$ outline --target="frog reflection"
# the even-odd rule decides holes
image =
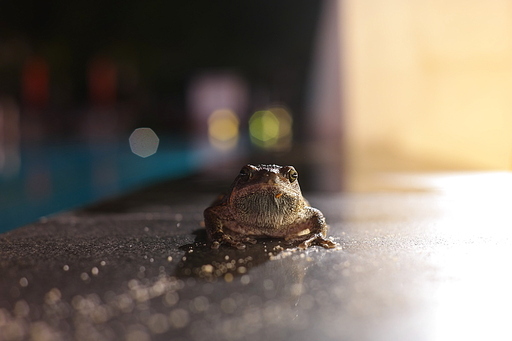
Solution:
[[[233,282],[237,286],[251,283],[251,292],[261,297],[274,298],[288,302],[293,306],[301,295],[296,290],[297,286],[301,286],[308,268],[314,264],[313,259],[308,254],[309,252],[297,248],[289,249],[282,247],[282,241],[275,239],[265,239],[256,244],[250,244],[243,250],[227,247],[213,249],[207,244],[204,230],[196,232],[196,241],[192,244],[184,245],[181,249],[186,252],[184,256],[178,264],[174,275],[178,278],[193,278],[203,283]],[[316,252],[315,258],[320,256]]]
[[[186,253],[177,267],[176,277],[192,277],[199,278],[209,281],[215,281],[220,278],[232,278],[239,277],[249,272],[251,268],[257,267],[278,256],[281,252],[287,250],[281,246],[281,240],[269,239],[264,240],[260,243],[248,245],[244,250],[239,250],[229,247],[214,249],[208,246],[206,234],[204,230],[199,230],[195,232],[196,238],[195,242],[181,247]]]
[[[296,325],[302,326],[314,323],[309,317],[309,309],[316,309],[314,295],[308,283],[313,279],[308,274],[311,270],[315,270],[329,252],[318,252],[296,248],[286,249],[283,241],[278,239],[264,239],[255,244],[249,244],[242,250],[230,247],[222,247],[213,250],[207,241],[206,230],[196,231],[196,242],[181,247],[185,254],[177,265],[174,276],[182,280],[185,285],[180,292],[180,297],[187,298],[187,293],[191,293],[191,304],[200,299],[209,302],[209,310],[204,312],[210,321],[222,321],[226,322],[220,330],[222,338],[226,338],[233,332],[242,335],[251,335],[256,328]],[[254,315],[262,316],[264,320],[253,319]],[[199,287],[201,291],[201,296],[196,296]],[[196,318],[205,318],[202,314]]]

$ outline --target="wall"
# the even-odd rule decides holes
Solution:
[[[340,5],[342,57],[344,145],[349,164],[354,168],[370,168],[379,170],[438,169],[511,169],[512,162],[512,2],[504,0],[440,1],[380,0],[346,0]]]

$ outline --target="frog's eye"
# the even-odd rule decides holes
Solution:
[[[241,177],[248,178],[252,177],[252,168],[248,167],[249,166],[244,166],[241,170],[239,174]]]
[[[287,174],[288,178],[290,182],[295,182],[293,181],[297,180],[298,176],[298,172],[294,169],[293,168],[289,170]]]

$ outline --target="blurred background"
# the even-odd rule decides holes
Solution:
[[[298,164],[309,170],[311,190],[368,190],[370,173],[395,172],[510,170],[512,161],[512,3],[505,0],[450,1],[362,0],[197,1],[189,2],[153,1],[5,1],[0,4],[0,232],[26,224],[43,216],[96,201],[164,179],[183,177],[203,169],[222,171],[226,165],[259,161]]]

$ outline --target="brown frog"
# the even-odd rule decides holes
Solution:
[[[243,167],[233,183],[229,193],[220,197],[209,207],[204,211],[205,227],[213,249],[217,249],[222,243],[241,249],[246,247],[245,243],[255,244],[258,238],[277,238],[282,239],[291,244],[300,243],[299,247],[304,249],[312,245],[319,245],[325,248],[333,248],[338,245],[334,242],[325,238],[328,228],[323,215],[318,209],[310,207],[308,201],[303,198],[298,181],[298,172],[291,166],[267,165],[247,165]]]

